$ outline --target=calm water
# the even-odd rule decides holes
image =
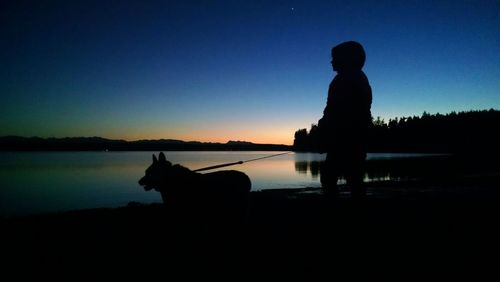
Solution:
[[[147,203],[161,202],[160,193],[152,191],[146,192],[137,183],[138,179],[143,176],[145,168],[151,164],[152,152],[0,152],[0,216],[49,212],[89,208],[123,206],[132,201]],[[240,170],[248,174],[252,182],[252,190],[284,188],[319,187],[319,162],[325,159],[325,154],[300,153],[288,154],[235,166],[229,168]],[[278,153],[280,152],[166,152],[167,159],[174,163],[179,163],[191,169],[195,169],[218,164],[256,158]],[[392,158],[410,155],[369,154],[368,158]]]

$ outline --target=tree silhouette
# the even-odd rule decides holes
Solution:
[[[373,125],[370,131],[368,148],[370,152],[431,152],[454,153],[476,153],[481,152],[498,153],[500,141],[497,132],[500,132],[500,110],[489,109],[480,111],[454,112],[445,115],[438,113],[433,115],[424,111],[420,117],[414,116],[395,118],[385,122],[382,118],[378,117],[372,121]],[[318,152],[320,142],[317,130],[317,126],[312,124],[310,130],[302,129],[295,132],[294,149],[300,151]]]

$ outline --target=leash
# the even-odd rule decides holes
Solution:
[[[274,157],[291,153],[294,151],[289,151],[287,152],[281,153],[252,159],[241,161],[236,162],[228,163],[217,165],[207,167],[194,170],[193,171],[195,172],[211,170],[224,167],[241,164],[245,163]]]

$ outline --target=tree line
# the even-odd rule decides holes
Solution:
[[[414,116],[389,119],[388,122],[379,117],[372,119],[372,125],[368,137],[368,152],[403,152],[468,153],[481,152],[498,153],[500,144],[500,111],[493,109],[488,110],[459,112],[453,112],[446,114],[430,114],[425,112],[420,116]],[[317,124],[312,124],[310,129],[300,129],[295,132],[293,147],[297,151],[319,152],[320,137]]]

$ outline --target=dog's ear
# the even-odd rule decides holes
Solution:
[[[157,163],[158,161],[155,155],[153,154],[152,156],[153,160],[153,164]]]
[[[163,152],[160,152],[159,157],[159,162],[167,162],[166,158]]]
[[[167,165],[169,168],[172,165],[171,162],[167,161],[165,156],[163,152],[160,152],[158,160],[159,163]]]

